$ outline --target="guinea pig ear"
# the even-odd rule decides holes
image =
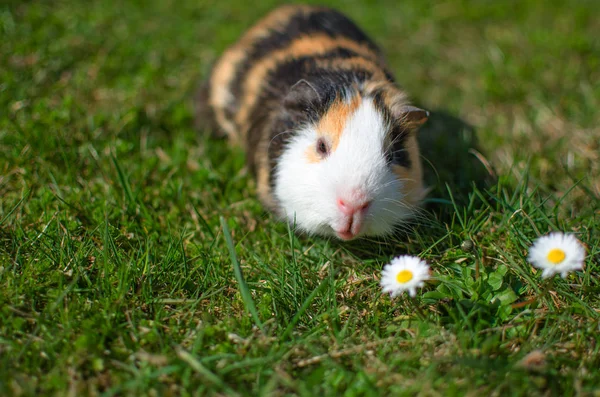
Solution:
[[[400,113],[399,117],[403,122],[406,125],[410,128],[416,128],[422,125],[427,121],[429,116],[429,112],[425,110],[409,105],[405,105],[400,109]]]
[[[321,97],[315,87],[305,79],[301,79],[291,87],[283,102],[285,109],[293,113],[304,113],[312,109],[321,101]]]

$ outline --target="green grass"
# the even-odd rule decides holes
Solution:
[[[255,186],[244,165],[243,153],[193,131],[192,95],[213,60],[275,2],[141,1],[13,1],[0,6],[0,394],[11,395],[211,395],[467,395],[599,395],[600,382],[600,272],[600,12],[595,1],[451,1],[431,3],[419,0],[339,3],[385,50],[393,70],[417,104],[434,111],[431,120],[420,133],[431,192],[420,220],[391,241],[348,244],[297,235],[263,211],[255,196]],[[525,259],[532,240],[554,229],[575,233],[589,248],[585,270],[544,284]],[[432,266],[436,278],[413,300],[388,298],[377,286],[381,268],[392,256],[407,253],[424,257]],[[523,364],[522,359],[536,349],[544,353],[544,365]],[[475,241],[474,251],[460,249],[466,238]]]

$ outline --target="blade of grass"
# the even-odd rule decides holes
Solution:
[[[195,371],[201,375],[209,382],[219,387],[223,390],[227,392],[228,395],[238,396],[240,395],[228,386],[215,374],[208,369],[190,353],[180,348],[176,348],[176,352],[179,358],[186,363]]]
[[[215,235],[212,229],[208,223],[201,214],[200,214],[195,205],[192,204],[192,207],[199,220],[199,221],[213,240],[215,239]]]
[[[317,294],[322,290],[329,280],[324,279],[311,293],[305,300],[286,328],[281,337],[281,340],[285,340],[292,331],[295,326],[301,317],[308,308],[310,304]]]
[[[0,226],[2,225],[23,202],[27,196],[28,196],[30,191],[28,191],[19,201],[6,215],[1,221],[0,219]]]
[[[117,160],[113,153],[111,157],[113,163],[117,171],[118,176],[121,184],[123,188],[128,202],[130,206],[135,207],[135,199],[132,192],[129,182]]]
[[[241,268],[236,255],[230,231],[224,218],[220,216],[220,222],[222,226],[226,243],[230,254],[235,276],[240,288],[240,290],[243,302],[247,310],[252,316],[256,325],[262,330],[264,330],[250,292],[249,288],[244,279]]]

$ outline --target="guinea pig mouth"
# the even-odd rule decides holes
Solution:
[[[342,240],[347,241],[351,240],[355,238],[360,234],[362,229],[364,225],[364,221],[365,215],[364,211],[359,211],[349,216],[345,216],[343,219],[341,228],[332,227],[337,237]]]
[[[342,240],[347,241],[354,239],[355,237],[357,237],[350,232],[344,232],[336,231],[336,236]]]

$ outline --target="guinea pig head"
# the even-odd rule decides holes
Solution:
[[[397,225],[411,216],[424,195],[420,157],[414,130],[426,120],[428,115],[426,111],[404,104],[404,97],[396,87],[385,83],[375,90],[367,90],[359,85],[339,92],[302,80],[292,88],[283,102],[279,124],[284,130],[279,133],[286,137],[275,165],[273,188],[280,212],[300,229],[309,233],[336,236],[344,241],[363,236],[376,236],[390,234]]]

